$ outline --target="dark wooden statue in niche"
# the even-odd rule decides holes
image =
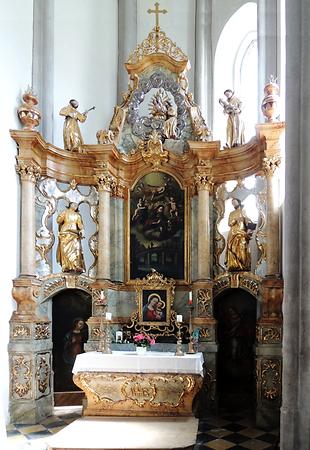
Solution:
[[[184,224],[185,196],[177,181],[171,176],[162,172],[153,172],[142,177],[136,184],[131,193],[130,204],[130,279],[144,278],[153,268],[165,276],[177,279],[184,279],[184,266],[185,262],[184,247]]]

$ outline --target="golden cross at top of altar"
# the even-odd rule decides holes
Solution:
[[[168,11],[165,9],[160,10],[159,7],[159,3],[157,2],[154,4],[155,8],[156,9],[148,9],[147,11],[149,14],[154,13],[156,17],[156,23],[155,27],[157,31],[159,28],[159,13],[166,14]]]

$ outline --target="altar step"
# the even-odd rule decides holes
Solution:
[[[83,417],[78,419],[50,438],[46,440],[48,450],[122,450],[126,449],[137,450],[154,450],[171,449],[188,450],[193,449],[196,439],[198,424],[198,420],[193,417],[147,417],[143,418],[127,417]]]

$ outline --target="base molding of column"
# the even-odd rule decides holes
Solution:
[[[10,423],[27,424],[36,424],[47,417],[53,415],[53,401],[52,394],[47,395],[38,399],[19,401],[21,400],[12,400],[10,407]]]

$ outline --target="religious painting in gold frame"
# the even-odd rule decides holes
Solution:
[[[135,280],[136,300],[138,308],[131,316],[132,322],[131,326],[138,332],[142,332],[157,335],[172,335],[175,331],[175,326],[176,314],[173,307],[175,288],[175,280],[166,278],[154,270],[141,280]]]
[[[187,223],[186,209],[187,201],[187,192],[175,177],[165,172],[159,171],[153,171],[138,179],[131,190],[128,205],[128,227],[129,231],[128,248],[128,261],[127,272],[129,281],[144,277],[153,269],[165,276],[173,278],[179,281],[186,281],[188,277],[186,264],[188,252]]]

